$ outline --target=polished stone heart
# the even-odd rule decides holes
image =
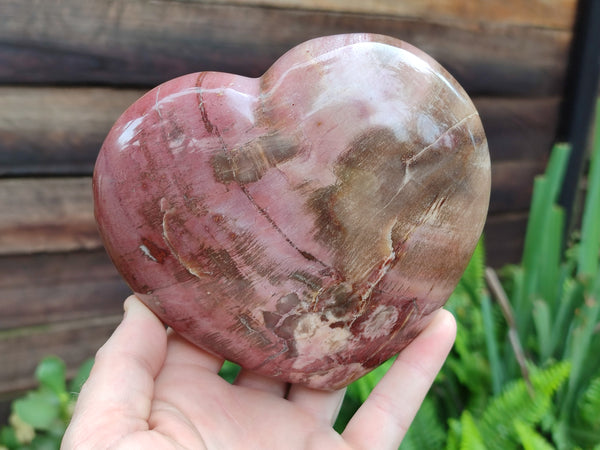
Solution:
[[[470,99],[454,79],[429,56],[402,41],[379,35],[351,34],[309,40],[286,53],[259,79],[206,71],[184,76],[156,87],[128,109],[111,130],[101,150],[94,173],[95,213],[105,245],[114,263],[136,294],[167,324],[198,346],[261,374],[326,390],[344,386],[406,347],[445,302],[461,276],[480,235],[486,216],[490,187],[489,154],[480,119]]]

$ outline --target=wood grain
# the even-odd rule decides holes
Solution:
[[[98,249],[102,246],[93,217],[93,203],[90,177],[79,177],[75,178],[17,178],[0,180],[0,208],[2,212],[0,216],[0,255],[20,254],[87,249]]]
[[[535,176],[544,172],[545,164],[543,160],[531,160],[527,161],[503,161],[492,164],[492,186],[489,212],[493,214],[511,212],[525,212],[529,210],[530,201],[532,193],[533,183]]]
[[[136,89],[32,87],[0,87],[0,176],[39,175],[90,175],[98,152],[105,137],[114,122],[127,107],[147,91]],[[487,136],[493,161],[534,159],[544,161],[552,143],[556,128],[560,99],[556,97],[528,98],[508,98],[478,97],[473,100],[480,113]]]
[[[36,385],[34,378],[35,367],[44,356],[55,355],[63,359],[66,363],[70,374],[84,361],[93,356],[110,335],[122,318],[122,314],[116,316],[110,316],[50,324],[33,327],[26,327],[12,330],[0,331],[0,353],[2,357],[2,363],[0,367],[0,393],[12,392],[30,388]]]
[[[195,1],[93,0],[5,0],[0,5],[0,15],[4,20],[0,32],[0,83],[47,83],[133,85],[152,86],[179,75],[202,70],[218,70],[250,76],[259,76],[281,55],[293,46],[313,37],[339,33],[366,32],[386,34],[406,40],[429,53],[446,67],[471,94],[540,96],[561,93],[571,32],[563,29],[474,23],[467,27],[428,21],[418,18],[225,4],[214,4]]]
[[[511,213],[492,215],[488,217],[484,231],[484,236],[486,248],[486,264],[495,268],[499,268],[509,263],[517,264],[521,261],[525,233],[527,224],[528,215],[525,211],[518,213]]]
[[[488,0],[484,1],[462,0],[372,0],[368,1],[358,0],[212,0],[213,3],[226,4],[237,4],[247,6],[265,6],[283,8],[309,9],[322,11],[343,12],[350,12],[360,14],[376,14],[418,18],[424,20],[436,22],[446,22],[492,24],[532,26],[548,28],[570,29],[573,22],[576,4],[576,0]]]
[[[12,255],[0,257],[0,312],[0,330],[12,329],[20,327],[54,323],[120,314],[122,310],[122,302],[132,292],[122,279],[103,250],[56,253],[45,253],[30,255]]]
[[[0,86],[0,176],[13,176],[39,174],[91,174],[96,157],[102,143],[111,126],[127,107],[144,93],[140,90],[127,90],[104,88],[29,88]]]

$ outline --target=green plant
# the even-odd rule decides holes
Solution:
[[[43,359],[36,368],[35,375],[39,385],[36,389],[28,391],[24,396],[13,401],[8,425],[4,426],[0,429],[0,449],[29,449],[44,450],[58,449],[63,435],[70,420],[77,395],[90,372],[93,360],[87,360],[81,365],[73,379],[67,384],[65,363],[59,358],[54,356],[50,356]]]

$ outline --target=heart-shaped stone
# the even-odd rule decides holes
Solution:
[[[311,40],[287,52],[259,79],[212,72],[190,74],[158,86],[129,108],[110,131],[98,158],[94,175],[95,213],[106,249],[131,288],[163,321],[196,345],[259,373],[321,389],[334,389],[348,384],[404,348],[426,326],[431,314],[443,305],[460,278],[481,233],[486,216],[490,189],[490,166],[486,140],[478,114],[464,90],[439,64],[418,49],[390,37],[353,33]]]

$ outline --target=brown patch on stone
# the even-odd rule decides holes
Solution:
[[[268,135],[261,136],[239,147],[230,150],[226,149],[213,155],[211,162],[216,180],[225,183],[236,182],[242,185],[257,181],[271,168],[293,158],[298,152],[298,144],[293,138],[276,133]]]
[[[289,277],[295,280],[300,282],[305,285],[310,289],[315,292],[320,290],[322,286],[322,281],[320,278],[313,275],[304,271],[298,270],[291,273]]]
[[[141,240],[142,244],[140,248],[145,255],[147,257],[153,261],[162,264],[169,255],[169,252],[165,249],[159,247],[152,241],[144,237]]]
[[[276,309],[279,314],[285,314],[289,312],[295,308],[300,302],[298,295],[294,292],[286,295],[282,297],[278,300],[276,305]]]
[[[279,314],[268,311],[263,311],[263,317],[264,323],[266,328],[269,329],[273,330],[277,325],[282,318],[283,317]]]
[[[240,314],[237,316],[238,322],[236,328],[244,332],[247,339],[248,339],[255,345],[259,347],[265,347],[271,344],[271,341],[260,331],[261,325],[250,316],[247,314]]]
[[[336,197],[339,191],[339,186],[332,185],[324,188],[318,189],[311,196],[307,204],[309,209],[315,214],[316,238],[322,242],[326,243],[331,247],[336,247],[341,240],[344,232],[343,226],[336,216],[334,211],[335,207]]]
[[[472,142],[457,129],[451,128],[443,133],[433,144],[426,146],[409,134],[407,141],[399,140],[391,129],[381,127],[371,129],[362,134],[349,145],[347,151],[338,158],[334,167],[337,180],[336,184],[317,190],[305,204],[315,219],[315,238],[330,248],[335,256],[335,264],[343,278],[354,284],[358,293],[367,283],[372,290],[377,284],[379,279],[404,256],[403,244],[420,225],[437,217],[442,221],[446,219],[446,211],[455,205],[446,197],[463,188],[455,186],[465,177],[465,164]]]
[[[242,280],[246,278],[240,271],[232,257],[226,250],[222,249],[216,250],[207,246],[198,256],[201,256],[208,261],[208,266],[212,269],[217,269],[224,278],[228,280]]]
[[[263,311],[263,318],[266,328],[272,330],[275,335],[284,340],[287,347],[286,357],[291,358],[298,356],[294,334],[294,333],[302,316],[298,314],[294,315],[290,315],[281,320],[284,316],[268,311]]]
[[[197,95],[198,101],[198,109],[199,109],[202,121],[206,130],[210,134],[212,134],[214,130],[214,127],[209,118],[206,110],[202,96],[202,88]],[[196,87],[201,88],[205,78],[209,72],[201,72],[198,77],[196,81]]]

